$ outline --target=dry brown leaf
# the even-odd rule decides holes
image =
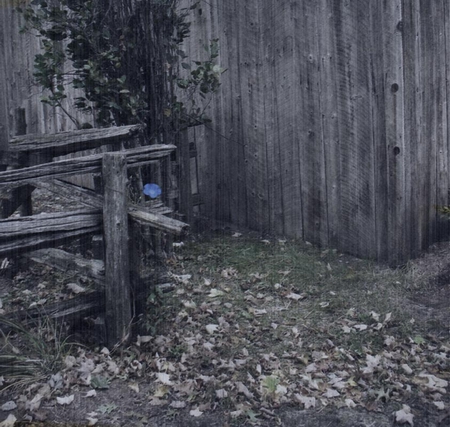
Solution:
[[[403,404],[403,406],[401,410],[395,412],[396,422],[400,424],[404,424],[409,423],[412,427],[414,424],[413,420],[414,416],[411,412],[411,408],[407,405]]]
[[[9,414],[7,418],[3,421],[0,423],[0,427],[13,427],[15,424],[17,420],[17,419],[13,414]]]
[[[74,395],[68,395],[70,396],[58,397],[56,399],[58,404],[63,405],[67,405],[71,404],[74,400]]]
[[[189,412],[191,416],[198,417],[202,415],[204,413],[202,412],[197,408],[197,409],[192,410]]]

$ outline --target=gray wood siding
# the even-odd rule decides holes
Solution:
[[[435,207],[448,204],[449,173],[449,106],[450,7],[446,0],[391,0],[387,1],[301,0],[224,0],[201,3],[201,14],[197,10],[192,20],[192,35],[185,47],[191,56],[210,38],[220,38],[220,66],[227,68],[221,89],[209,108],[213,123],[192,133],[199,151],[200,191],[204,197],[203,214],[265,232],[303,239],[321,246],[330,246],[359,256],[374,258],[400,264],[448,234],[448,221],[441,219]]]

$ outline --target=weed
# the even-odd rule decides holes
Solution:
[[[0,328],[0,330],[3,335],[3,343],[2,354],[0,357],[0,376],[5,376],[6,382],[5,389],[13,385],[28,384],[47,377],[51,374],[57,372],[61,367],[64,357],[69,354],[72,348],[72,343],[68,342],[68,337],[63,338],[63,324],[57,325],[49,318],[43,318],[40,325],[33,329],[29,329],[20,323],[15,321],[0,317],[0,324],[4,325],[13,332],[6,336]],[[12,333],[16,334],[19,339],[20,345],[14,345]],[[28,356],[22,356],[20,346],[27,352]]]

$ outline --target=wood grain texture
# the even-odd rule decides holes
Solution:
[[[102,171],[104,194],[103,223],[103,234],[105,250],[105,308],[106,312],[105,323],[107,327],[107,343],[111,348],[120,343],[127,343],[130,338],[131,314],[130,276],[129,263],[128,220],[127,191],[126,187],[127,175],[127,156],[123,153],[106,153],[103,158]]]
[[[66,159],[15,170],[11,170],[0,172],[0,187],[12,187],[20,185],[24,183],[32,183],[34,180],[41,179],[55,178],[80,174],[93,173],[97,173],[101,171],[101,164],[104,154],[95,154],[89,156]],[[124,151],[129,167],[135,167],[146,164],[153,160],[167,156],[177,148],[173,145],[157,145],[141,147]]]
[[[79,130],[60,132],[56,134],[29,134],[21,136],[16,136],[10,140],[9,151],[16,152],[25,153],[31,156],[42,154],[52,157],[62,156],[71,153],[96,148],[106,144],[120,144],[136,136],[142,130],[142,126],[138,125],[130,125],[117,127]]]
[[[449,172],[449,128],[448,123],[450,24],[450,8],[444,0],[412,0],[372,1],[310,0],[248,1],[243,5],[235,0],[225,0],[207,7],[208,13],[193,20],[191,50],[199,38],[218,37],[221,45],[221,65],[229,70],[223,77],[223,87],[209,108],[215,121],[210,126],[213,130],[196,130],[194,137],[199,151],[200,192],[205,195],[202,213],[279,235],[304,238],[318,245],[331,246],[358,256],[380,259],[397,265],[418,254],[430,244],[448,233],[448,225],[437,215],[435,206],[448,204]]]

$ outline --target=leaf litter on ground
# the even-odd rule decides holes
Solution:
[[[59,404],[69,404],[70,390],[81,386],[92,388],[83,395],[95,399],[95,392],[112,386],[117,378],[128,381],[133,392],[140,393],[139,380],[147,378],[156,378],[147,394],[149,404],[178,410],[188,408],[193,418],[216,409],[225,409],[233,416],[257,419],[283,404],[295,405],[305,409],[329,406],[381,410],[386,403],[394,403],[398,409],[394,415],[397,422],[413,425],[414,412],[424,405],[442,411],[449,408],[448,386],[450,347],[448,339],[428,334],[426,328],[407,303],[406,273],[378,266],[330,251],[320,252],[293,242],[250,241],[241,236],[183,245],[171,261],[172,275],[179,288],[171,295],[170,310],[155,313],[164,317],[164,326],[153,334],[139,335],[135,344],[128,349],[128,357],[112,355],[105,349],[98,353],[80,348],[77,354],[66,357],[61,371],[63,380],[57,392]],[[40,392],[22,398],[30,409],[37,410],[46,393]],[[114,403],[98,409],[103,416],[114,409]],[[41,382],[34,389],[48,385]],[[90,422],[98,421],[93,415]]]

